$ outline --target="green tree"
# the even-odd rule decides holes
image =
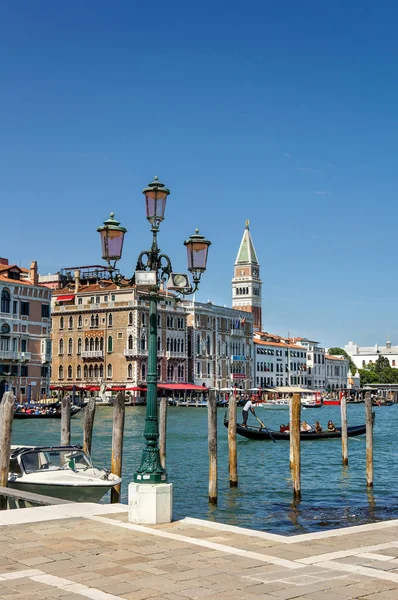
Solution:
[[[357,372],[357,368],[355,364],[352,360],[350,356],[344,349],[337,347],[333,347],[328,350],[328,354],[331,355],[342,355],[344,356],[348,359],[349,363],[349,368],[351,372],[352,376],[353,375]]]
[[[371,383],[377,383],[379,382],[379,378],[378,374],[372,369],[364,368],[363,369],[359,369],[358,371],[360,378],[360,383],[361,387],[363,387]]]
[[[398,381],[398,369],[388,366],[380,373],[379,379],[380,383],[397,383]]]
[[[390,364],[388,358],[384,357],[385,356],[380,355],[377,360],[375,364],[375,369],[376,373],[381,374],[382,374],[384,370],[390,368]]]

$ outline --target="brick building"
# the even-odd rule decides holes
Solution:
[[[34,260],[28,270],[9,263],[7,258],[0,258],[0,295],[1,299],[0,314],[0,398],[6,389],[12,389],[15,395],[25,401],[30,399],[35,400],[40,396],[47,395],[49,384],[49,367],[51,359],[50,324],[50,309],[51,291],[38,284],[37,264]]]

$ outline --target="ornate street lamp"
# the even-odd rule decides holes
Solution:
[[[167,288],[184,295],[191,295],[197,290],[202,274],[206,269],[208,249],[212,242],[205,239],[198,231],[184,242],[188,256],[188,270],[192,273],[193,287],[187,274],[173,273],[170,258],[165,254],[161,254],[157,241],[159,226],[163,220],[168,196],[171,192],[156,177],[143,191],[146,202],[146,218],[150,223],[153,237],[151,249],[140,252],[134,275],[129,279],[115,273],[116,262],[121,258],[124,235],[127,230],[114,219],[114,214],[97,229],[101,236],[102,248],[102,256],[107,262],[111,280],[120,287],[130,287],[135,284],[137,288],[145,291],[144,298],[150,301],[149,313],[148,360],[147,385],[147,397],[144,435],[146,442],[139,467],[134,475],[134,482],[154,484],[167,482],[167,474],[160,464],[158,440],[157,373],[157,302],[164,298],[158,293],[167,281]]]

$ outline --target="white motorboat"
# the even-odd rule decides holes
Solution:
[[[9,487],[23,491],[30,492],[77,502],[98,502],[109,489],[121,482],[121,478],[106,470],[93,467],[91,459],[83,450],[81,446],[62,446],[52,447],[30,446],[11,446],[10,467],[8,483]]]
[[[263,401],[263,403],[259,405],[266,409],[289,409],[289,400],[287,399],[270,399],[272,400]]]

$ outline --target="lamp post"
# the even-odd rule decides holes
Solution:
[[[206,270],[208,248],[212,243],[199,234],[199,230],[184,242],[187,250],[188,270],[192,274],[193,286],[190,282],[187,274],[173,273],[170,259],[166,254],[162,254],[158,246],[157,239],[160,224],[164,219],[166,204],[170,191],[156,177],[143,191],[146,204],[146,217],[151,226],[152,238],[151,249],[143,251],[139,254],[135,274],[128,280],[116,272],[116,263],[121,258],[124,236],[127,231],[114,217],[113,213],[97,230],[100,234],[102,245],[102,256],[107,262],[111,280],[120,287],[130,287],[134,284],[137,289],[144,292],[144,298],[150,302],[149,312],[148,359],[147,384],[147,396],[144,437],[146,441],[143,451],[140,465],[134,475],[134,482],[138,484],[159,484],[167,482],[167,474],[160,464],[158,441],[157,371],[157,304],[161,297],[159,293],[167,280],[167,288],[185,296],[195,293],[198,288],[202,273]]]

